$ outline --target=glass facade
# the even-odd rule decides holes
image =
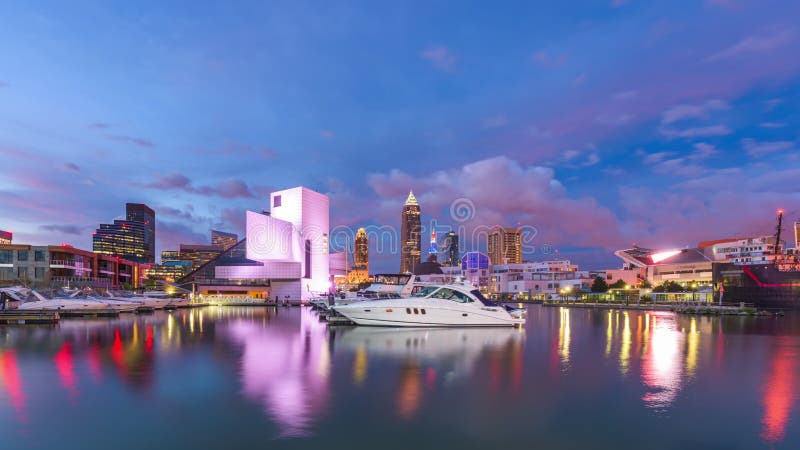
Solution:
[[[93,251],[100,254],[118,256],[127,260],[144,263],[155,263],[155,212],[144,204],[134,204],[128,203],[126,207],[126,220],[115,220],[113,224],[101,224],[93,236]]]

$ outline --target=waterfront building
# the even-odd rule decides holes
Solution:
[[[0,244],[0,282],[29,284],[35,287],[60,287],[68,285],[76,287],[86,286],[94,288],[114,288],[122,286],[135,287],[140,284],[143,273],[139,264],[119,258],[78,249],[66,244],[61,245],[37,246],[17,244]]]
[[[492,264],[518,264],[522,262],[522,253],[521,230],[514,228],[507,228],[497,227],[490,232],[488,239],[488,255]]]
[[[94,252],[111,256],[118,256],[127,260],[143,263],[155,263],[155,214],[153,210],[144,204],[132,203],[126,203],[126,220],[114,220],[114,224],[101,224],[93,235],[93,248]]]
[[[238,241],[238,236],[237,234],[220,231],[211,229],[211,244],[222,248],[222,250],[226,250],[234,246]]]
[[[631,249],[619,250],[614,253],[624,261],[622,269],[627,270],[644,271],[644,278],[654,286],[667,281],[672,281],[684,285],[695,284],[710,285],[712,280],[712,267],[713,259],[700,247],[680,249],[668,249],[664,250],[650,249],[637,246]]]
[[[180,251],[174,250],[163,250],[161,253],[161,264],[168,262],[180,261]]]
[[[172,282],[179,280],[190,272],[192,267],[191,261],[183,261],[179,260],[175,261],[168,261],[164,262],[162,258],[162,264],[155,264],[145,269],[145,277],[150,280],[162,280]]]
[[[332,286],[331,267],[331,257],[329,253],[329,197],[304,187],[298,187],[272,193],[270,199],[271,209],[268,213],[246,212],[246,235],[244,239],[191,272],[179,282],[194,282],[197,293],[204,294],[246,295],[250,297],[278,300],[306,301],[315,296],[327,294]],[[341,271],[341,267],[335,267],[335,272]]]
[[[494,296],[521,299],[535,299],[539,300],[552,298],[564,289],[572,291],[588,291],[596,275],[586,271],[579,271],[578,266],[567,260],[554,260],[552,261],[530,262],[515,264],[508,264],[492,265],[488,292]]]
[[[0,244],[11,244],[12,242],[13,235],[12,233],[8,231],[0,230]]]
[[[445,266],[456,267],[460,266],[459,247],[459,237],[455,232],[451,231],[445,235],[444,246],[446,257]]]
[[[197,244],[180,244],[180,247],[178,259],[182,261],[190,261],[192,270],[196,269],[222,253],[225,249],[219,245]]]
[[[353,267],[355,269],[364,270],[368,272],[369,268],[369,243],[365,228],[359,228],[356,234],[354,244],[354,251],[353,258],[354,262]]]
[[[461,266],[462,276],[468,281],[480,289],[485,290],[488,286],[490,279],[490,258],[484,253],[474,251],[465,253],[461,260]]]
[[[439,251],[438,248],[438,244],[436,240],[436,231],[432,229],[431,234],[430,244],[429,248],[427,261],[429,262],[438,263],[438,255]]]
[[[421,212],[419,204],[411,190],[402,210],[400,243],[401,247],[401,258],[400,273],[412,273],[414,268],[421,260]]]

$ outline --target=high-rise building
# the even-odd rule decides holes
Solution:
[[[156,222],[155,217],[155,212],[145,204],[137,203],[126,203],[126,218],[128,221],[142,223],[145,230],[145,254],[146,262],[151,263],[155,261]]]
[[[415,266],[421,262],[421,213],[419,204],[412,191],[411,191],[403,207],[402,214],[400,243],[401,247],[401,258],[400,273],[412,273]]]
[[[155,263],[155,212],[144,204],[126,203],[126,220],[114,220],[114,224],[101,224],[93,235],[93,249],[95,253],[121,257],[130,261],[142,263]]]
[[[427,261],[437,263],[438,261],[438,255],[439,251],[438,248],[438,244],[436,240],[436,230],[431,230],[431,236],[428,254]]]
[[[514,228],[505,228],[497,227],[488,235],[488,255],[492,264],[518,264],[522,262],[521,230]]]
[[[161,263],[173,262],[180,261],[180,252],[175,250],[163,250],[161,253]]]
[[[11,244],[13,236],[12,232],[0,230],[0,244]]]
[[[211,244],[222,247],[223,251],[228,249],[234,246],[238,241],[238,234],[231,233],[215,230],[211,230]]]
[[[795,249],[800,250],[800,221],[798,221],[794,223],[795,244]]]
[[[446,266],[455,267],[460,266],[459,248],[459,240],[458,236],[455,232],[451,231],[445,235],[444,247],[446,254]]]
[[[368,273],[369,259],[369,247],[367,234],[365,228],[359,228],[356,234],[354,245],[354,253],[353,257],[354,261],[354,269],[366,270]]]

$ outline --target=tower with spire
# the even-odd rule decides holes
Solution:
[[[400,273],[413,273],[413,269],[421,260],[421,212],[419,204],[411,190],[402,210],[400,244],[401,256]]]
[[[439,253],[435,230],[432,230],[431,233],[430,245],[429,247],[427,261],[432,262],[438,262],[438,253]]]

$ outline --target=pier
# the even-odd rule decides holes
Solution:
[[[715,315],[746,315],[750,316],[765,315],[772,315],[772,313],[757,310],[753,304],[745,303],[725,303],[721,305],[717,304],[702,302],[670,303],[618,303],[600,302],[596,303],[580,302],[558,301],[545,301],[542,306],[549,307],[584,308],[597,309],[616,309],[635,310],[658,311],[669,311],[684,314]]]
[[[60,314],[57,312],[20,311],[13,310],[0,312],[0,324],[13,325],[38,324],[55,324],[59,322],[60,318]]]

